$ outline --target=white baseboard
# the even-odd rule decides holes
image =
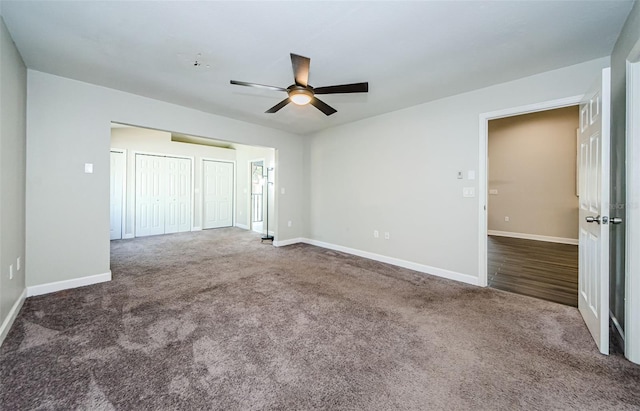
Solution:
[[[202,227],[193,227],[191,231],[202,231]]]
[[[245,230],[249,230],[249,227],[247,225],[239,223],[237,223],[236,222],[235,227],[240,228]]]
[[[125,234],[123,235],[123,239],[131,239],[135,238],[134,234],[130,233],[129,234]]]
[[[25,289],[13,305],[9,311],[5,319],[0,327],[0,346],[1,346],[19,312],[27,296],[27,290]]]
[[[291,239],[275,241],[273,243],[274,246],[279,247],[286,246],[298,243],[304,243],[306,242],[304,238],[294,238],[292,239]]]
[[[111,271],[100,274],[83,277],[55,282],[32,286],[27,287],[27,297],[36,296],[55,292],[63,290],[75,288],[104,282],[111,281]]]
[[[307,244],[342,252],[393,265],[432,275],[449,279],[473,285],[479,285],[479,281],[478,277],[417,263],[369,252],[333,244],[305,238],[301,238],[299,242],[303,242]]]
[[[540,235],[510,232],[492,230],[488,230],[487,233],[489,235],[507,237],[540,241],[556,243],[568,244],[573,245],[578,245],[578,239],[564,238],[560,237],[544,236]]]

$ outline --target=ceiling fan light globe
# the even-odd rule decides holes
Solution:
[[[307,89],[294,89],[289,91],[289,95],[290,101],[297,105],[304,105],[309,104],[313,96],[313,93]]]
[[[304,105],[308,104],[311,100],[311,97],[307,95],[303,94],[295,94],[290,97],[291,100],[294,104],[299,105]]]

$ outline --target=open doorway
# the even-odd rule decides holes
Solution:
[[[577,140],[576,131],[579,125],[579,111],[577,105],[561,108],[494,119],[488,122],[487,170],[488,174],[487,229],[487,283],[491,287],[573,306],[578,306],[578,228],[579,210],[577,186]]]
[[[272,196],[277,175],[274,169],[276,152],[273,148],[250,146],[179,133],[112,123],[111,132],[111,199],[110,203],[111,221],[111,239],[129,239],[142,236],[220,228],[235,227],[247,230],[252,229],[252,218],[251,201],[253,189],[248,165],[252,159],[260,158],[264,171],[271,167],[270,217],[276,213],[276,199]],[[260,220],[267,211],[266,204],[257,211]],[[275,226],[272,220],[269,229],[273,234]],[[256,231],[262,233],[261,227],[255,227]]]
[[[264,176],[264,159],[254,160],[250,162],[250,176],[251,180],[250,184],[251,190],[251,204],[250,208],[251,216],[250,222],[251,226],[251,230],[259,233],[263,233],[264,227],[264,186],[263,182]]]
[[[591,87],[582,95],[479,114],[479,168],[481,177],[479,181],[479,266],[478,285],[488,286],[487,264],[488,250],[487,231],[488,221],[487,215],[488,179],[487,169],[488,155],[488,124],[490,120],[576,105],[580,104],[580,118],[579,135],[580,157],[579,227],[580,231],[579,247],[578,294],[578,309],[600,352],[604,354],[609,354],[609,321],[610,317],[609,294],[609,237],[610,161],[611,68],[604,68],[597,76]]]

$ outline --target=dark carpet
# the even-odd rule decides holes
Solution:
[[[181,409],[260,410],[356,409],[360,410],[421,409],[545,410],[554,409],[640,409],[640,368],[618,355],[600,356],[576,308],[492,289],[475,287],[308,245],[277,248],[260,243],[259,236],[239,229],[220,229],[112,242],[112,282],[27,299],[0,352],[0,410],[100,410]]]

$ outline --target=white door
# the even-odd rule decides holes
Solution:
[[[578,308],[601,353],[609,354],[609,226],[609,183],[610,81],[610,69],[607,68],[585,96],[580,106],[580,177],[579,274]]]
[[[118,151],[111,151],[110,156],[110,230],[110,239],[113,240],[122,238],[122,218],[123,202],[124,188],[125,166],[125,153]]]
[[[191,230],[191,159],[166,157],[165,161],[166,177],[166,198],[165,233],[185,232]]]
[[[135,217],[135,236],[143,236],[161,234],[165,233],[165,186],[164,181],[165,167],[165,157],[157,156],[136,154],[136,170],[135,193],[136,210]]]
[[[226,227],[233,226],[233,163],[216,161],[212,161],[204,160],[203,165],[203,229]]]

